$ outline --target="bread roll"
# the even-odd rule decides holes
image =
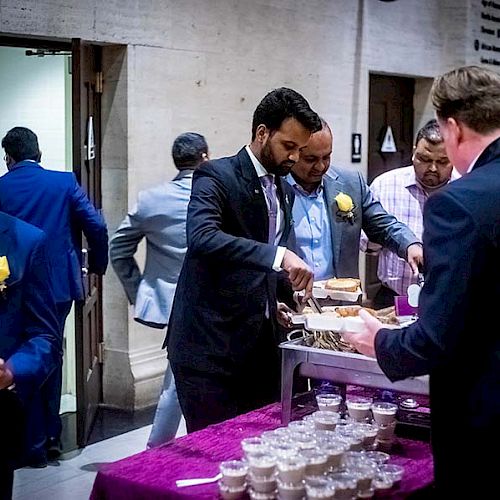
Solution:
[[[351,278],[333,278],[326,281],[325,286],[326,289],[333,290],[341,292],[356,292],[360,287],[361,282],[359,279]]]

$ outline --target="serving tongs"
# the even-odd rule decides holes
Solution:
[[[323,312],[321,305],[320,305],[318,300],[313,296],[307,300],[307,303],[315,313],[322,314]]]

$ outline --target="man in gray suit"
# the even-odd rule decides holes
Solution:
[[[360,172],[337,168],[330,165],[333,139],[331,130],[326,122],[322,120],[323,129],[312,135],[306,147],[301,150],[300,159],[293,167],[287,179],[294,189],[295,197],[293,212],[297,254],[313,268],[314,280],[322,280],[334,277],[359,277],[359,268],[358,264],[360,235],[362,228],[370,239],[387,248],[408,261],[414,273],[418,274],[418,267],[423,261],[422,245],[419,240],[408,227],[386,212],[380,203],[375,200]]]
[[[187,208],[190,198],[193,173],[198,166],[208,159],[208,148],[205,138],[200,134],[189,132],[176,137],[172,147],[172,155],[175,165],[179,172],[173,180],[139,193],[137,204],[120,225],[110,242],[110,256],[112,265],[123,286],[129,301],[134,307],[134,320],[153,328],[164,329],[168,323],[177,282],[187,248],[186,233]],[[171,369],[169,364],[158,404],[152,429],[148,442],[148,447],[157,446],[174,438],[181,418],[181,413]],[[139,243],[144,237],[146,241],[146,263],[142,274],[134,257]]]

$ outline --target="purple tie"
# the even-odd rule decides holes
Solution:
[[[276,186],[274,182],[274,176],[267,174],[269,175],[261,176],[261,180],[266,198],[268,207],[269,226],[268,239],[268,243],[272,244],[274,245],[276,237],[277,219],[277,207]]]

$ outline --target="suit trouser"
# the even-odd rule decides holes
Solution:
[[[60,302],[56,303],[58,319],[60,330],[59,347],[61,354],[58,364],[44,383],[41,390],[46,423],[46,434],[47,438],[57,441],[60,439],[62,428],[62,422],[59,414],[60,410],[60,405],[62,385],[62,366],[63,360],[62,356],[63,348],[64,330],[66,319],[72,307],[72,300],[65,302]]]
[[[148,448],[158,446],[174,439],[179,425],[180,420],[182,415],[171,367],[170,362],[165,374],[163,386],[158,403],[150,435],[147,444]]]
[[[223,370],[211,373],[206,370],[185,366],[172,362],[171,364],[175,379],[179,400],[186,422],[187,432],[193,432],[261,407],[279,400],[280,396],[280,384],[281,366],[279,352],[270,321],[265,321],[252,350],[241,363],[231,363],[234,367],[231,371]]]
[[[14,473],[12,469],[4,464],[0,464],[0,500],[11,500],[12,496],[13,478]],[[5,453],[5,449],[3,452]]]

